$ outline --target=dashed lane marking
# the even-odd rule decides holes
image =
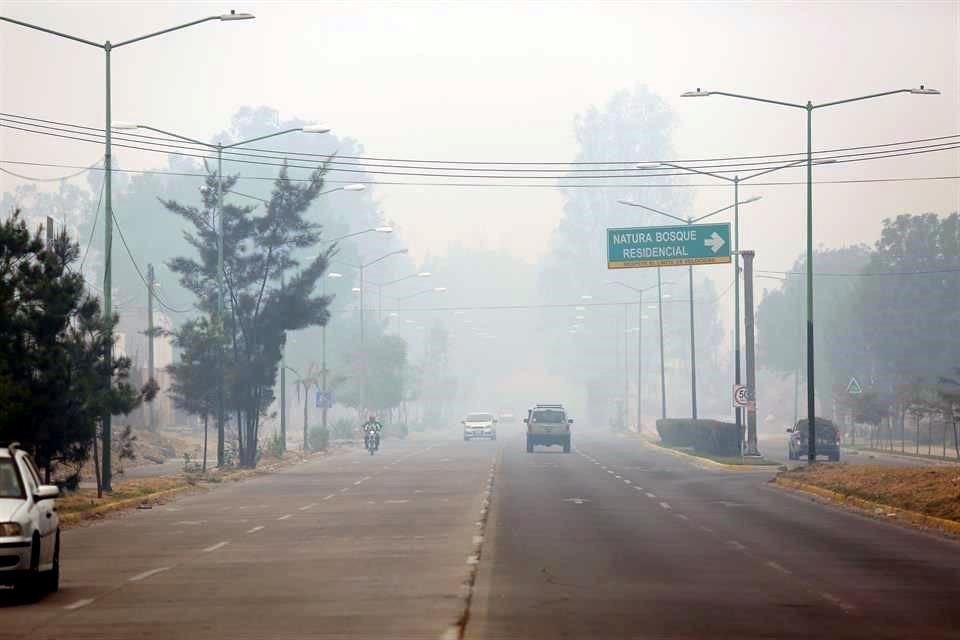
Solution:
[[[763,564],[777,571],[786,575],[792,575],[792,572],[781,565],[773,561],[767,561]]]
[[[648,492],[647,491],[645,495],[649,498],[654,499],[657,497],[655,494]]]
[[[832,604],[842,609],[846,612],[852,611],[855,607],[841,600],[832,594],[828,592],[822,592],[818,594],[818,595]]]
[[[171,567],[167,566],[145,571],[132,577],[127,580],[130,582],[138,582],[156,574],[169,570]]]
[[[311,503],[298,508],[301,511],[305,511],[310,509],[317,505],[315,504],[317,503]]]
[[[291,514],[287,514],[277,518],[278,521],[282,521],[290,518],[291,516]]]
[[[87,598],[85,599],[81,599],[63,607],[66,610],[75,610],[81,608],[90,604],[95,601],[91,598]]]
[[[329,500],[335,497],[335,494],[330,494],[321,499],[324,501]]]
[[[743,551],[747,548],[743,544],[735,540],[730,540],[726,543],[733,548],[738,551]]]
[[[246,532],[247,534],[251,534],[261,530],[265,528],[261,525],[253,527]]]
[[[385,504],[402,504],[407,503],[410,501],[407,499],[395,499],[393,500],[387,500],[386,499]]]
[[[661,501],[659,504],[662,508],[666,510],[670,510],[671,509],[671,505],[670,507],[669,503]]]
[[[686,515],[677,513],[678,514],[675,514],[676,517],[685,520],[689,520],[689,519]]]
[[[221,541],[202,550],[206,553],[208,552],[212,552],[224,547],[229,544],[229,541]]]

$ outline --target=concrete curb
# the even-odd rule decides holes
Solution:
[[[869,512],[874,516],[882,514],[889,518],[889,514],[895,514],[897,521],[936,530],[954,535],[960,536],[960,522],[941,518],[876,502],[853,496],[844,494],[818,486],[778,476],[770,483],[786,489],[807,493],[847,507],[854,507],[859,510]]]
[[[638,437],[644,445],[652,447],[672,455],[692,460],[710,467],[731,471],[743,472],[761,470],[767,471],[775,469],[782,466],[778,464],[762,465],[735,465],[717,462],[711,459],[693,454],[680,451],[661,445],[651,440],[645,436]]]
[[[152,504],[165,497],[172,496],[197,486],[187,483],[182,485],[161,491],[116,501],[100,505],[84,511],[68,513],[60,516],[60,523],[64,528],[68,528],[87,520],[92,520],[112,512],[133,508],[146,503]]]
[[[489,518],[496,471],[503,451],[499,449],[491,465],[484,492],[478,519],[475,525],[476,531],[472,541],[472,553],[466,558],[467,572],[460,589],[461,609],[455,620],[440,636],[440,640],[462,640],[469,620],[471,603],[473,598],[485,536],[486,526]]]

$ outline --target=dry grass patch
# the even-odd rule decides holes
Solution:
[[[97,498],[95,489],[83,489],[64,495],[57,499],[57,510],[60,515],[73,514],[79,514],[107,505],[181,487],[185,485],[185,480],[181,477],[170,476],[127,480],[114,484],[114,491],[110,494],[106,494],[101,498]]]
[[[897,467],[873,465],[831,465],[815,464],[780,473],[779,477],[823,488],[837,493],[935,517],[960,522],[960,467]]]

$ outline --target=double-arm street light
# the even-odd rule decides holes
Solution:
[[[104,277],[103,282],[104,308],[104,317],[108,319],[105,330],[111,339],[107,341],[108,347],[104,355],[106,372],[112,371],[112,327],[109,321],[112,315],[112,238],[113,218],[112,195],[111,108],[111,53],[114,49],[207,22],[212,21],[233,21],[253,19],[254,15],[232,11],[227,14],[209,16],[116,43],[108,41],[100,43],[0,15],[0,20],[100,49],[105,53],[105,131],[104,174],[105,210],[104,233]],[[101,417],[102,423],[103,449],[101,473],[101,488],[106,491],[112,491],[111,446],[111,417],[108,412]],[[108,388],[112,385],[112,376],[108,372],[105,383]]]
[[[644,315],[643,293],[656,288],[662,300],[662,283],[658,277],[658,283],[641,289],[620,281],[609,281],[608,284],[624,287],[638,294],[637,358],[638,362],[637,379],[637,389],[638,395],[637,408],[638,412],[637,419],[637,432],[641,432],[642,418],[642,371],[643,367],[642,354],[642,322]],[[662,418],[666,419],[665,373],[663,357],[663,335],[662,314],[661,312],[659,329],[660,349],[661,358],[660,363],[661,398]],[[664,284],[673,284],[671,281]]]
[[[695,336],[694,301],[692,265],[688,265],[689,292],[690,336],[690,346],[691,358],[690,362],[691,374],[691,400],[692,418],[697,419],[698,415],[697,408],[696,379]],[[620,204],[636,207],[658,214],[683,223],[689,226],[723,212],[736,207],[742,204],[746,204],[760,200],[760,195],[747,200],[735,203],[695,218],[690,217],[685,218],[627,200],[618,200]]]
[[[740,280],[739,229],[739,184],[767,174],[805,164],[806,159],[758,171],[745,176],[736,175],[732,176],[697,169],[669,162],[661,162],[655,165],[638,165],[637,169],[648,170],[664,167],[680,170],[688,173],[707,176],[726,181],[732,184],[734,188],[734,244],[733,248],[734,290],[734,384],[738,386],[741,382]],[[739,434],[743,431],[743,416],[741,407],[735,407],[735,421]],[[814,164],[825,164],[837,162],[831,159],[818,160]]]
[[[377,287],[378,291],[378,321],[382,322],[383,308],[383,289],[389,286],[394,285],[409,280],[417,278],[428,278],[432,276],[432,273],[427,271],[422,271],[382,283],[368,282],[367,284]]]
[[[903,93],[919,95],[938,95],[939,91],[920,85],[920,87],[899,89],[817,104],[808,101],[802,104],[713,90],[704,91],[700,89],[683,93],[681,97],[705,97],[715,95],[791,108],[804,110],[806,114],[806,165],[807,169],[806,184],[806,224],[807,324],[807,411],[809,432],[808,462],[814,462],[816,458],[815,421],[814,349],[813,308],[813,209],[812,168],[814,164],[812,154],[812,115],[814,110],[877,98]]]

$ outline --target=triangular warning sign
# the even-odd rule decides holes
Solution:
[[[847,394],[861,394],[863,390],[860,384],[855,377],[851,377],[847,387]]]

